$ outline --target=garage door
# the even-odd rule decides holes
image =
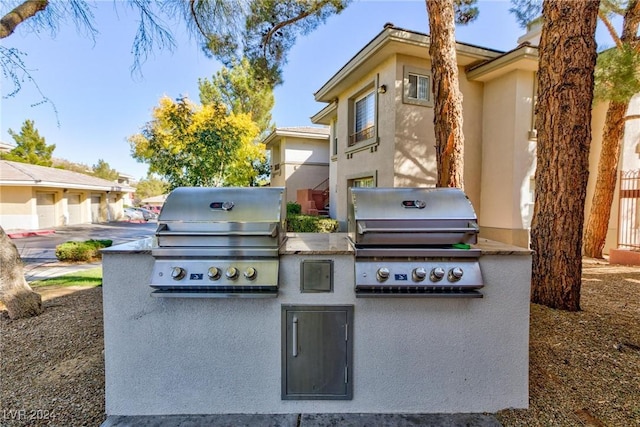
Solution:
[[[82,223],[81,194],[68,194],[67,197],[68,210],[69,216],[69,220],[68,224],[78,224]]]
[[[98,223],[101,221],[100,214],[100,208],[101,196],[99,195],[92,195],[91,198],[91,219],[92,223]]]
[[[36,193],[36,210],[38,217],[38,229],[50,228],[56,226],[55,205],[55,197],[53,193]]]

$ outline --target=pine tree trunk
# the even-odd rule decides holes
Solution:
[[[589,257],[598,258],[603,258],[602,254],[606,239],[617,178],[621,142],[624,133],[625,115],[628,108],[628,103],[620,102],[611,102],[607,110],[602,141],[602,149],[599,160],[595,191],[593,197],[587,222],[584,238],[584,254]]]
[[[543,4],[543,25],[541,39],[538,79],[539,95],[537,109],[537,131],[536,199],[531,234],[533,254],[532,277],[532,302],[543,304],[550,307],[574,311],[580,310],[580,293],[582,262],[582,232],[584,220],[584,206],[588,176],[588,159],[591,136],[590,125],[596,55],[595,32],[599,2],[587,0],[568,2],[564,0],[545,0]]]
[[[463,188],[463,159],[464,137],[463,133],[462,96],[459,89],[458,71],[456,54],[454,6],[453,1],[433,0],[426,0],[430,32],[430,52],[434,94],[434,126],[436,143],[437,187],[454,187]]]
[[[617,179],[621,143],[624,134],[625,116],[628,109],[629,102],[612,102],[608,106],[603,133],[602,144],[598,167],[598,174],[596,180],[596,186],[586,226],[584,241],[584,255],[595,258],[602,258],[602,252],[606,241],[606,237]],[[623,26],[621,38],[621,43],[629,43],[635,40],[640,24],[640,3],[636,0],[630,0],[623,19]]]
[[[24,269],[17,249],[15,245],[6,234],[4,230],[0,226],[0,299],[6,307],[10,318],[13,319],[37,316],[43,312],[42,302],[40,294],[33,291],[27,283],[24,277]]]

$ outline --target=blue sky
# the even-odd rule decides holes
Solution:
[[[17,48],[27,53],[26,63],[43,94],[55,104],[57,116],[49,103],[34,105],[42,99],[33,85],[27,82],[16,96],[4,99],[8,81],[3,80],[0,110],[0,140],[14,145],[14,139],[7,133],[8,128],[18,132],[26,119],[31,119],[47,143],[57,145],[53,156],[93,166],[101,158],[120,172],[133,175],[137,180],[146,176],[147,166],[137,162],[131,156],[127,137],[137,132],[149,120],[152,109],[164,95],[174,98],[185,95],[198,101],[197,78],[211,77],[221,66],[216,61],[205,57],[200,48],[184,31],[176,29],[177,48],[173,51],[154,52],[142,66],[142,76],[133,75],[131,47],[136,29],[135,14],[121,5],[115,9],[112,1],[99,1],[95,12],[96,26],[100,33],[94,42],[76,31],[73,25],[63,28],[53,40],[49,33],[29,34],[19,31],[3,41],[4,46]],[[277,127],[311,125],[309,118],[325,105],[313,101],[313,94],[354,55],[381,31],[385,23],[390,22],[398,27],[428,33],[428,21],[424,0],[389,1],[377,0],[356,0],[341,14],[333,17],[311,34],[299,38],[284,69],[284,84],[276,88],[273,118]],[[474,23],[456,30],[457,41],[505,51],[516,47],[518,37],[524,33],[508,10],[511,4],[506,0],[479,0],[480,16]]]

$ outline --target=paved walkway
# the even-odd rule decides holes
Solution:
[[[266,427],[327,427],[331,426],[368,427],[500,427],[501,425],[494,416],[483,414],[222,414],[220,415],[187,415],[165,416],[110,416],[100,427],[197,427],[201,426]]]
[[[89,269],[97,268],[102,266],[102,261],[87,263],[64,263],[49,259],[39,259],[29,258],[25,264],[24,271],[27,282],[47,279]]]

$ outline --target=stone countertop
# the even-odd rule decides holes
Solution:
[[[343,255],[349,255],[353,254],[353,250],[349,243],[346,233],[288,233],[287,238],[280,250],[280,255],[293,255],[297,254],[314,255],[324,254]]]
[[[478,243],[474,247],[479,249],[482,251],[482,255],[519,255],[528,256],[532,254],[531,250],[526,248],[515,246],[500,242],[490,240],[483,238],[478,238]]]
[[[130,253],[147,254],[151,254],[152,249],[157,246],[157,241],[155,237],[149,237],[143,239],[125,243],[101,249],[101,253],[105,254],[120,253]]]
[[[285,241],[280,249],[280,255],[353,255],[353,249],[349,243],[346,233],[288,233]],[[519,255],[528,256],[532,252],[528,249],[486,239],[479,238],[477,245],[472,246],[481,250],[483,255]],[[150,254],[153,248],[157,246],[157,241],[155,237],[147,238],[102,249],[101,253],[127,253]]]

